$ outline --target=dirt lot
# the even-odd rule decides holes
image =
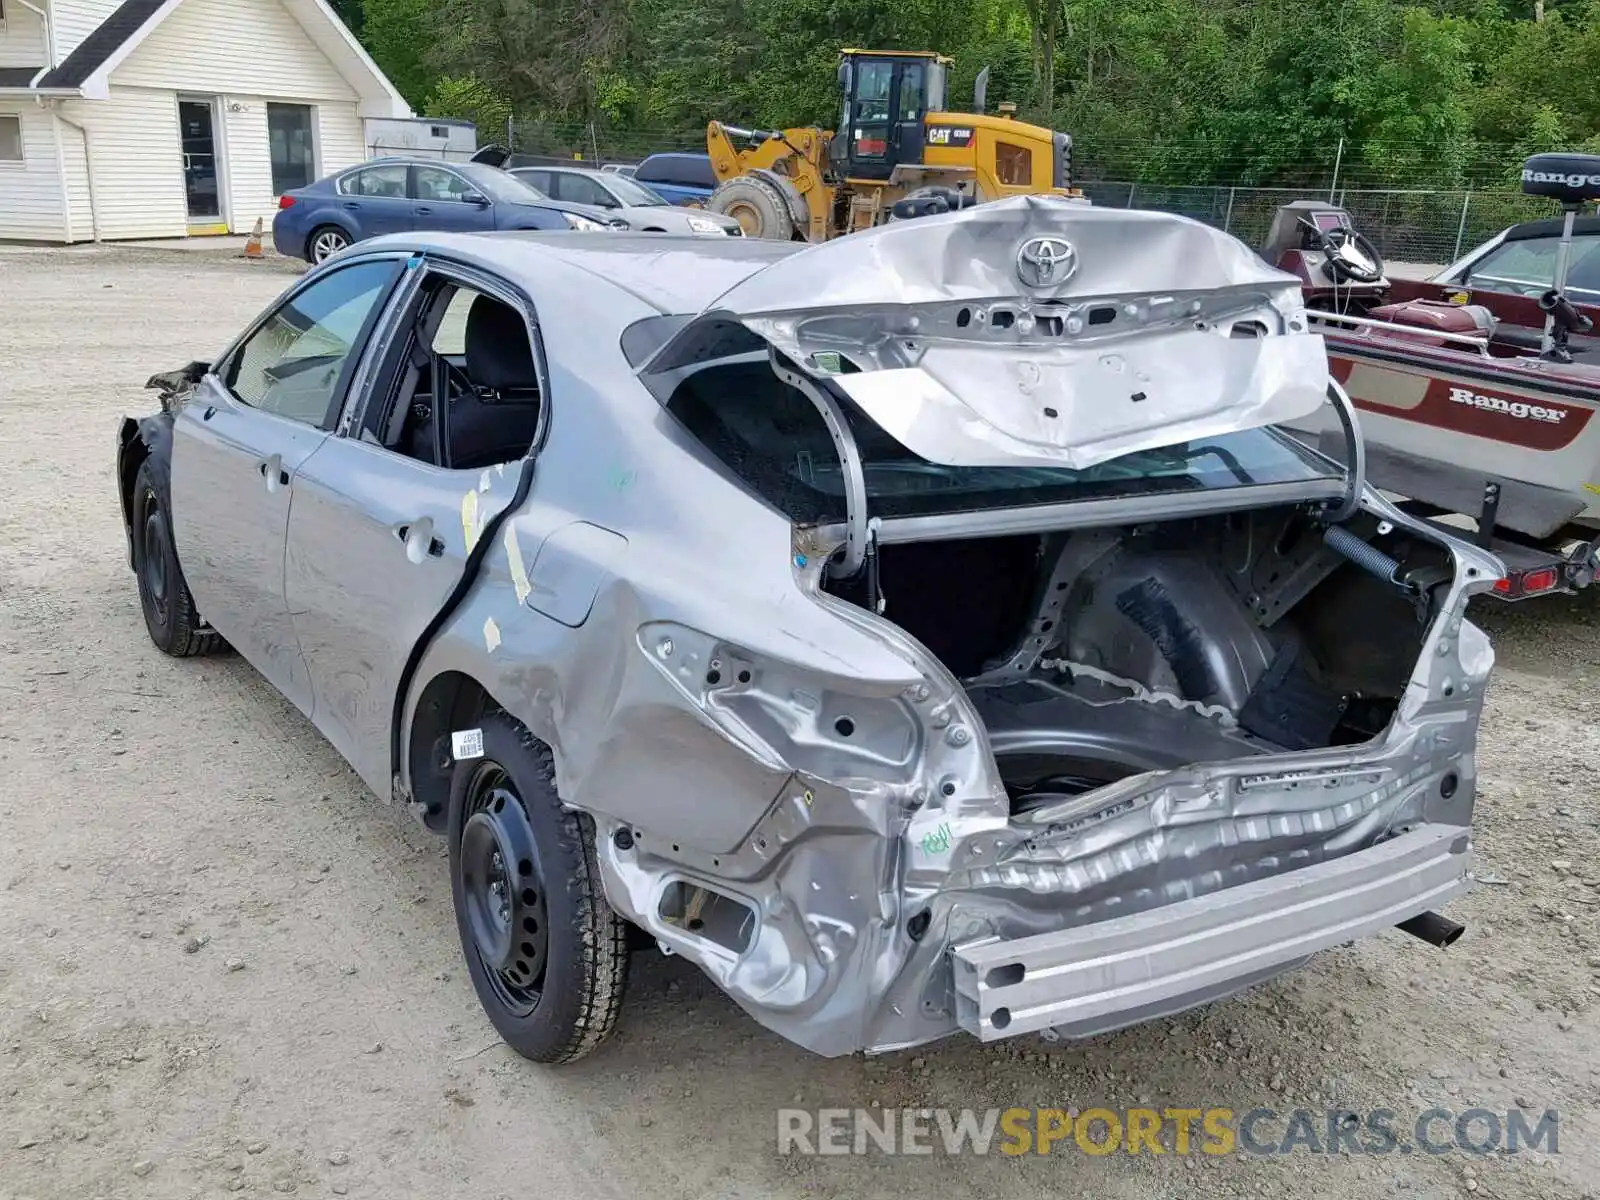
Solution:
[[[113,496],[113,420],[146,407],[145,376],[213,352],[290,279],[291,265],[171,251],[88,250],[39,253],[0,248],[0,778],[0,1198],[169,1198],[289,1194],[364,1197],[695,1197],[1394,1196],[1576,1197],[1600,1185],[1595,1109],[1600,1090],[1600,869],[1593,767],[1600,762],[1600,597],[1480,616],[1496,637],[1500,663],[1484,730],[1477,844],[1486,884],[1451,909],[1470,933],[1445,953],[1397,933],[1323,956],[1302,972],[1207,1010],[1068,1048],[1026,1039],[989,1048],[964,1038],[879,1060],[818,1061],[759,1029],[681,962],[638,957],[619,1034],[600,1052],[567,1070],[538,1069],[503,1050],[479,1012],[457,954],[442,845],[369,795],[320,737],[240,660],[167,661],[146,640]],[[1559,1110],[1559,1153],[1249,1157],[1089,1156],[1065,1146],[1049,1157],[813,1158],[775,1153],[778,1107],[1125,1105],[1393,1109],[1403,1130],[1428,1107]]]

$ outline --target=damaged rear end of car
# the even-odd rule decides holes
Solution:
[[[600,862],[611,904],[669,951],[692,959],[762,1024],[824,1055],[907,1047],[963,1030],[986,1041],[1031,1031],[1082,1038],[1205,1003],[1297,967],[1318,951],[1429,915],[1468,886],[1478,715],[1494,655],[1465,606],[1502,575],[1495,558],[1400,512],[1364,484],[1356,414],[1328,374],[1325,345],[1307,326],[1298,285],[1225,235],[1181,218],[1025,198],[875,231],[801,252],[756,273],[695,318],[647,318],[622,338],[640,379],[718,466],[792,521],[792,591],[828,616],[849,647],[867,638],[897,669],[879,680],[814,670],[676,619],[644,621],[636,648],[695,714],[694,730],[787,782],[739,844],[711,851],[596,814]],[[1348,434],[1343,460],[1327,458],[1277,427],[1329,403]]]

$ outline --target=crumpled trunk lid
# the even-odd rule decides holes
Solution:
[[[1031,195],[855,234],[787,256],[737,284],[675,334],[640,370],[648,376],[734,352],[757,347],[752,334],[813,376],[825,377],[908,449],[931,462],[955,466],[1051,466],[1081,469],[1137,451],[1303,418],[1327,400],[1328,368],[1323,338],[1309,331],[1297,280],[1268,266],[1236,239],[1200,223],[1168,214],[1106,209],[1056,198]]]

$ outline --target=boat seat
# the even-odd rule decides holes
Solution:
[[[1569,153],[1545,153],[1533,155],[1525,161],[1522,170],[1522,191],[1526,194],[1558,200],[1565,205],[1577,205],[1600,200],[1600,155]]]
[[[1496,336],[1498,320],[1490,310],[1480,305],[1457,305],[1442,301],[1416,299],[1372,308],[1366,315],[1371,318],[1406,328],[1408,332],[1402,333],[1396,330],[1374,330],[1373,337],[1397,337],[1422,344],[1449,348],[1472,353],[1472,347],[1465,343],[1446,338],[1429,338],[1428,331],[1490,340]]]

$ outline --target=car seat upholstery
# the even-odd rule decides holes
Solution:
[[[475,468],[524,458],[538,430],[541,400],[538,371],[527,324],[517,310],[489,296],[477,296],[469,310],[465,330],[465,373],[471,385],[451,397],[448,426],[448,462],[455,468]]]

